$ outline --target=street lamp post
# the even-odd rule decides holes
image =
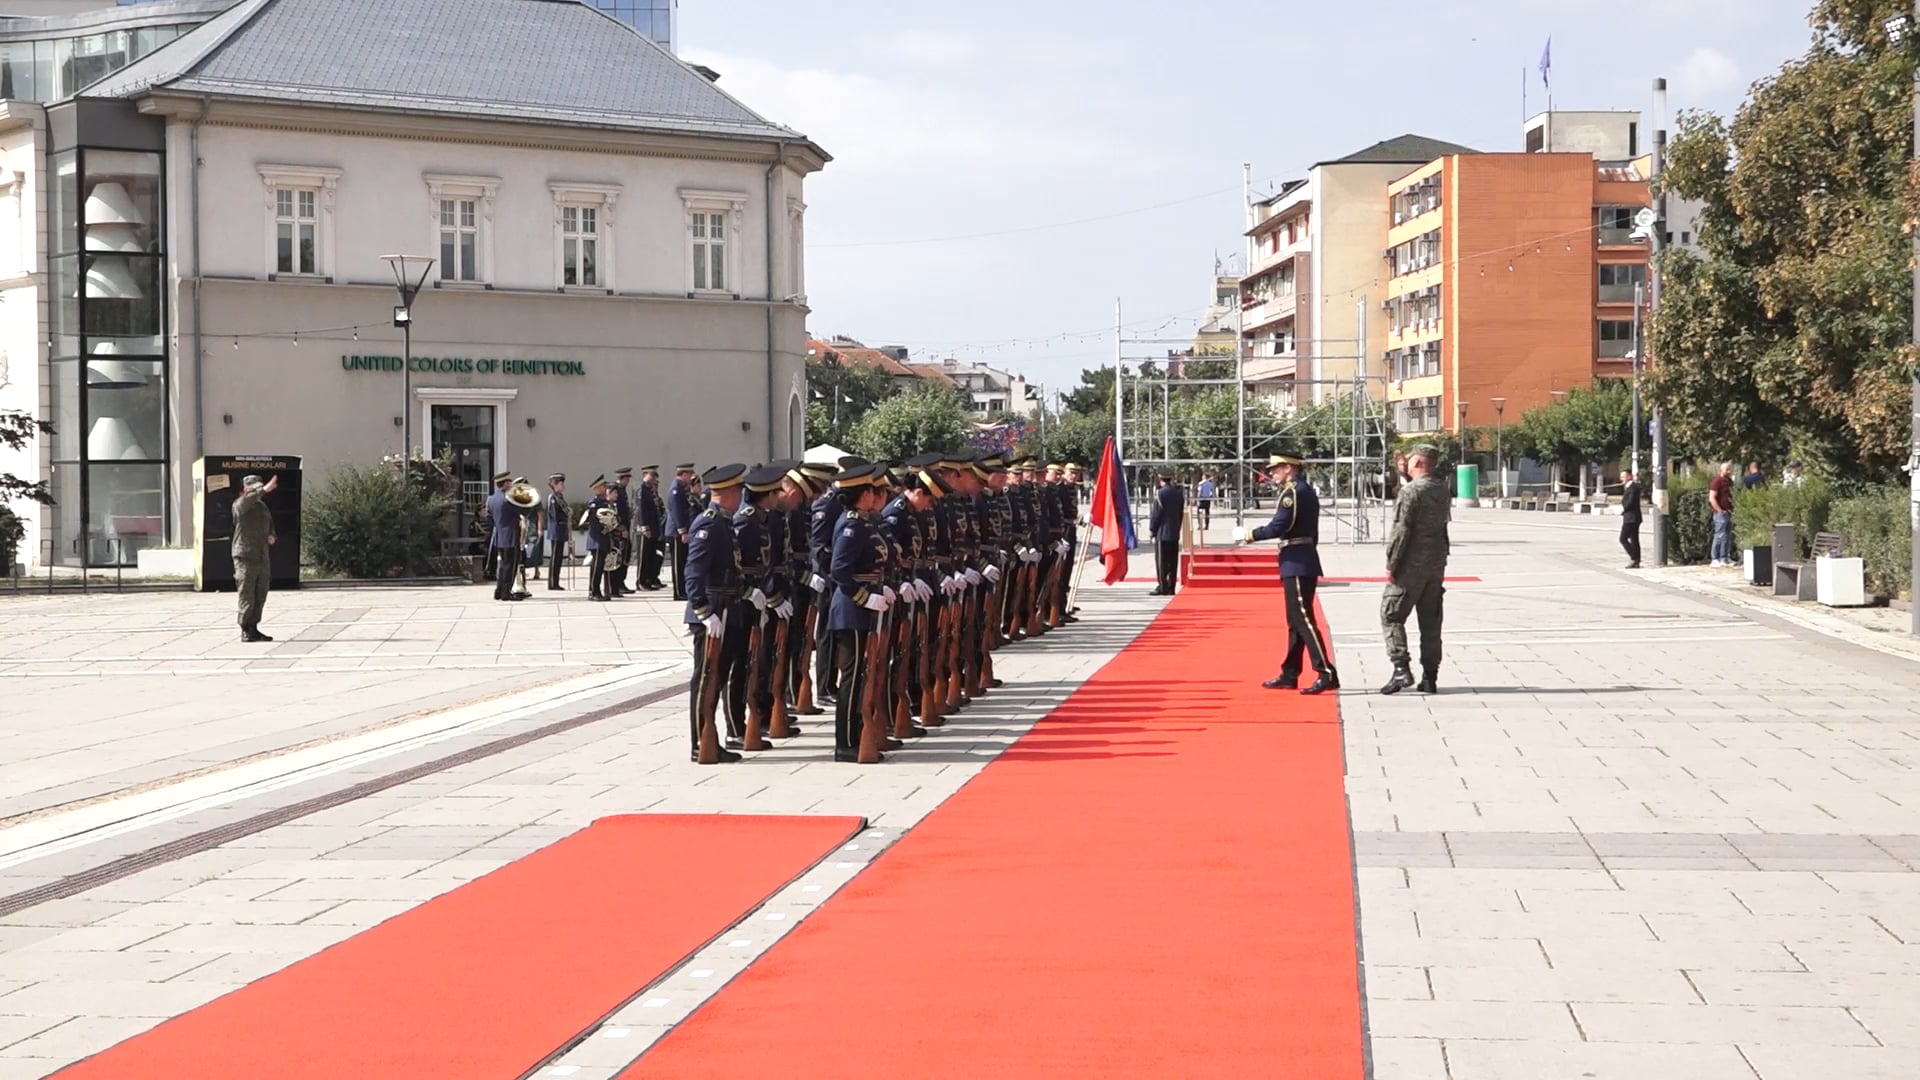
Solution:
[[[1496,497],[1505,498],[1503,443],[1504,419],[1504,407],[1508,399],[1494,396],[1491,400],[1496,412]]]
[[[412,404],[411,385],[411,306],[435,263],[431,257],[400,255],[387,255],[382,257],[392,268],[400,300],[393,312],[394,325],[403,330],[403,436],[401,460],[402,475],[408,475],[412,454],[411,429]]]

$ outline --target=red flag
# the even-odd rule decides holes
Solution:
[[[1108,586],[1122,581],[1126,576],[1128,565],[1127,551],[1131,546],[1130,530],[1131,522],[1128,510],[1120,461],[1116,452],[1113,438],[1109,435],[1105,445],[1101,467],[1094,486],[1089,519],[1101,529],[1101,560],[1105,568],[1104,581]]]

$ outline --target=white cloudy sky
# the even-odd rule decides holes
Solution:
[[[681,0],[682,55],[720,70],[722,85],[762,113],[812,136],[836,158],[807,188],[812,330],[1004,364],[1059,389],[1110,357],[1114,300],[1121,300],[1130,334],[1187,330],[1207,298],[1215,256],[1241,250],[1240,163],[1251,163],[1257,187],[1386,138],[1413,132],[1489,150],[1518,150],[1523,111],[1545,106],[1537,64],[1550,35],[1555,107],[1649,109],[1652,78],[1669,78],[1671,107],[1732,111],[1750,84],[1805,48],[1810,0],[1357,0],[1331,4],[1281,0],[953,0],[832,0]]]

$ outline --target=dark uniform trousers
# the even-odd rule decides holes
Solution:
[[[234,564],[237,574],[239,625],[243,631],[253,632],[257,630],[268,595],[271,577],[270,562],[266,556],[256,558],[246,557],[234,559]]]
[[[1298,678],[1302,670],[1303,658],[1310,663],[1316,672],[1324,674],[1333,670],[1326,653],[1324,640],[1314,612],[1314,600],[1317,589],[1317,577],[1300,575],[1283,577],[1289,640],[1281,671],[1282,678]]]
[[[686,600],[684,579],[686,574],[687,544],[676,535],[667,541],[672,557],[672,598],[681,601]]]
[[[772,688],[776,661],[775,650],[780,620],[770,612],[759,625],[760,634],[758,656],[747,652],[748,668],[746,675],[750,678],[756,667],[760,677],[746,688],[748,696],[742,701],[759,709],[762,716],[770,719],[774,703]],[[762,618],[749,602],[744,608],[744,623],[751,643],[751,633],[756,622]],[[744,706],[737,734],[744,738]]]
[[[839,677],[839,692],[836,699],[835,722],[836,748],[853,751],[858,748],[863,720],[860,701],[869,674],[866,670],[866,653],[870,631],[837,630],[832,632],[835,667]]]
[[[749,616],[744,617],[731,605],[721,643],[718,669],[711,675],[720,681],[720,707],[725,713],[725,735],[740,739],[744,734],[748,665]],[[705,681],[708,676],[706,658],[707,631],[704,624],[696,623],[691,626],[694,669],[689,686],[691,742],[694,753],[698,754],[700,733],[700,703],[706,688]]]
[[[831,599],[829,594],[823,592],[817,597],[815,618],[816,644],[814,683],[817,696],[839,696],[839,674],[837,632],[830,629],[830,615]]]
[[[607,575],[606,568],[609,553],[607,548],[608,540],[601,540],[601,546],[591,551],[589,567],[589,596],[600,597],[607,595],[604,589]]]
[[[1621,545],[1631,562],[1637,564],[1641,561],[1642,555],[1640,536],[1641,520],[1638,516],[1623,519],[1619,538]]]
[[[1180,542],[1176,540],[1168,541],[1155,541],[1157,578],[1160,589],[1166,594],[1171,595],[1175,592],[1177,581],[1180,550]]]
[[[561,590],[560,579],[565,550],[567,543],[565,539],[557,540],[549,539],[550,553],[548,560],[548,590]]]
[[[1405,625],[1410,614],[1416,616],[1421,639],[1421,664],[1426,673],[1438,671],[1441,659],[1444,586],[1442,573],[1428,575],[1412,576],[1403,574],[1385,586],[1382,597],[1381,616],[1389,660],[1396,665],[1410,665],[1410,652]]]
[[[496,585],[494,596],[495,600],[504,600],[515,591],[517,575],[524,552],[516,546],[495,548],[493,553],[496,566]]]
[[[796,702],[801,673],[809,658],[805,655],[806,631],[815,617],[815,601],[813,591],[803,583],[794,586],[794,613],[788,623],[787,654],[782,661],[786,666],[785,692],[789,704]]]
[[[649,588],[657,588],[660,583],[660,576],[664,562],[664,542],[658,537],[641,537],[642,551],[639,576],[640,585]]]

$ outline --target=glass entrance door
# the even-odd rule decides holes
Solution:
[[[482,523],[486,500],[492,491],[496,407],[491,405],[434,405],[430,408],[431,454],[435,460],[446,460],[457,483],[456,517],[453,535],[457,540],[473,540],[477,551],[485,551],[486,537]]]

